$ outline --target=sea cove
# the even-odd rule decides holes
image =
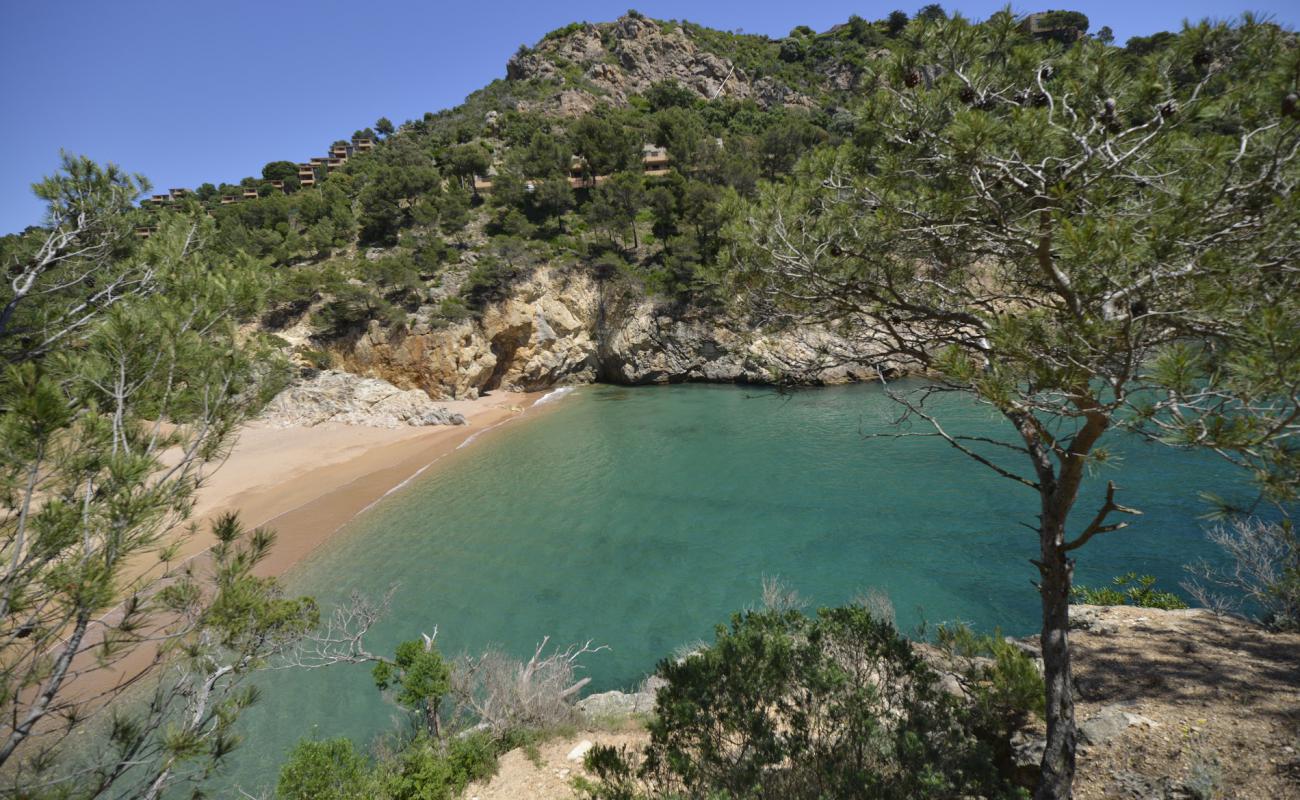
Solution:
[[[449,655],[495,643],[522,657],[544,636],[563,644],[591,639],[610,648],[585,660],[593,691],[633,686],[676,648],[707,637],[735,610],[757,604],[762,576],[778,576],[816,604],[839,604],[872,587],[888,592],[904,631],[926,622],[964,620],[983,630],[1022,635],[1036,631],[1038,602],[1030,586],[1036,542],[1030,530],[1035,494],[970,463],[943,441],[931,438],[874,438],[871,434],[927,430],[893,426],[900,409],[877,385],[824,388],[785,393],[758,387],[679,385],[647,388],[581,387],[534,408],[508,428],[459,450],[358,517],[287,576],[289,590],[314,595],[326,610],[357,591],[376,597],[395,584],[391,611],[369,638],[376,651],[437,627],[439,647]],[[1175,588],[1189,560],[1219,555],[1205,540],[1201,486],[1229,487],[1236,476],[1219,461],[1120,436],[1113,467],[1090,477],[1081,509],[1091,509],[1109,477],[1122,485],[1126,502],[1145,512],[1130,529],[1098,538],[1079,559],[1078,580],[1094,586],[1135,568]],[[260,680],[265,695],[241,722],[248,744],[238,752],[231,777],[249,790],[273,779],[286,751],[305,733],[322,738],[345,734],[361,745],[391,730],[396,709],[376,702],[368,667],[342,666],[319,670],[275,672]],[[973,435],[1006,434],[1005,424],[984,407],[953,397],[937,406],[948,430]]]

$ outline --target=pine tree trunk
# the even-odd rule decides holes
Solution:
[[[1041,764],[1039,784],[1034,795],[1035,800],[1070,800],[1075,772],[1077,739],[1072,690],[1071,658],[1068,645],[1069,599],[1073,565],[1064,548],[1064,514],[1044,514],[1041,531],[1040,590],[1042,609],[1041,648],[1045,674],[1047,737],[1045,750]]]

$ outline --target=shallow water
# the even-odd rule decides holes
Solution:
[[[288,577],[291,590],[314,594],[327,609],[355,589],[375,595],[396,582],[392,613],[371,634],[372,649],[388,652],[397,641],[437,628],[444,654],[496,643],[524,657],[544,635],[561,644],[592,639],[611,648],[586,660],[594,691],[633,685],[676,647],[705,637],[732,612],[757,602],[762,575],[778,576],[816,604],[841,604],[871,586],[889,593],[901,627],[960,618],[982,629],[1024,634],[1036,628],[1034,534],[1019,523],[1032,523],[1037,504],[1033,492],[974,464],[941,441],[930,438],[867,438],[866,433],[891,431],[898,407],[875,386],[816,389],[784,395],[768,389],[689,385],[651,388],[588,387],[574,391],[536,414],[463,449],[357,518]],[[1130,438],[1116,441],[1115,465],[1090,478],[1079,518],[1089,515],[1108,477],[1122,487],[1121,502],[1144,510],[1130,529],[1097,538],[1079,553],[1078,580],[1095,584],[1130,570],[1157,575],[1166,588],[1175,588],[1188,560],[1216,555],[1203,539],[1201,490],[1224,491],[1236,474],[1209,456],[1175,452]],[[301,737],[347,735],[362,745],[393,727],[394,710],[379,699],[364,666],[274,674],[263,680],[264,698],[243,720],[246,738],[231,777],[250,789],[273,778],[288,748]],[[1005,435],[1009,429],[986,409],[952,396],[937,406],[950,432]]]

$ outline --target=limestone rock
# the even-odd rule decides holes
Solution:
[[[419,326],[405,332],[385,332],[376,321],[354,344],[350,362],[357,370],[379,374],[401,386],[418,387],[435,398],[473,398],[491,390],[542,391],[558,385],[590,383],[596,380],[629,385],[692,381],[766,383],[794,375],[801,383],[832,384],[878,379],[879,371],[894,372],[900,365],[883,359],[873,363],[851,360],[847,341],[821,328],[802,328],[766,333],[753,332],[746,321],[669,308],[631,288],[604,286],[586,272],[542,267],[513,287],[508,297],[485,308],[479,319],[438,328]]]
[[[584,758],[587,752],[591,750],[594,745],[592,741],[585,739],[581,741],[567,754],[566,759],[571,762],[581,762]]]
[[[590,695],[576,703],[576,707],[590,718],[605,718],[626,716],[636,713],[648,713],[653,712],[658,691],[668,683],[657,676],[651,676],[645,680],[639,690],[635,692],[612,691]]]
[[[261,416],[264,420],[278,427],[311,426],[329,422],[384,428],[435,425],[460,425],[465,423],[464,417],[435,404],[426,393],[418,390],[403,390],[384,380],[363,377],[329,369],[284,390],[268,403]]]
[[[1078,727],[1083,743],[1091,745],[1103,744],[1114,739],[1122,734],[1130,727],[1139,726],[1150,728],[1158,727],[1159,723],[1146,717],[1124,711],[1120,705],[1109,705],[1104,707]]]

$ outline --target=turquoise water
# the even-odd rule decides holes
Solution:
[[[649,388],[586,387],[485,437],[362,514],[290,576],[290,589],[315,595],[326,608],[357,590],[377,595],[396,582],[392,612],[369,637],[373,649],[383,651],[438,625],[440,646],[446,654],[497,643],[523,657],[546,634],[559,644],[592,639],[611,648],[586,660],[594,691],[633,685],[677,646],[705,637],[733,611],[757,603],[762,575],[776,575],[818,605],[843,603],[870,586],[889,592],[904,630],[922,621],[965,620],[983,629],[1025,634],[1035,630],[1035,534],[1018,523],[1033,523],[1035,494],[976,465],[938,439],[877,439],[865,434],[889,430],[899,408],[874,386],[817,389],[783,395],[769,389],[687,385]],[[1107,477],[1121,485],[1121,502],[1146,511],[1128,530],[1097,538],[1079,553],[1078,579],[1094,584],[1131,569],[1157,575],[1168,588],[1176,587],[1185,562],[1214,553],[1203,540],[1199,490],[1223,487],[1235,475],[1218,461],[1128,439],[1117,443],[1115,466],[1091,478],[1079,519],[1089,515]],[[248,713],[235,775],[246,789],[273,778],[286,751],[299,737],[349,735],[360,745],[393,728],[394,710],[379,699],[365,667],[351,666],[308,672],[277,672],[264,679],[265,699]],[[937,407],[950,432],[1005,435],[1005,423],[957,396]]]

